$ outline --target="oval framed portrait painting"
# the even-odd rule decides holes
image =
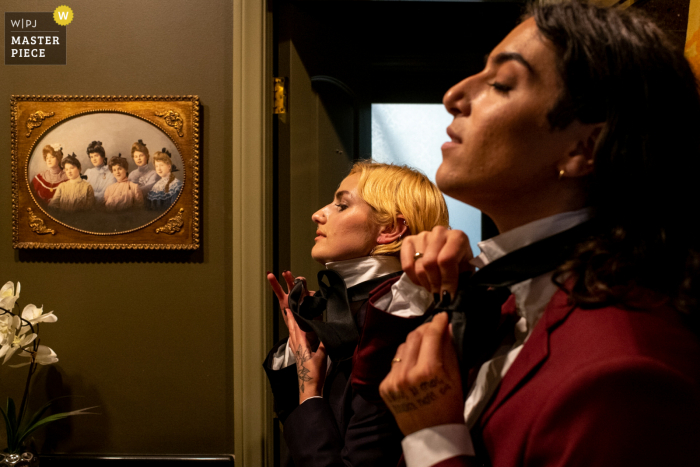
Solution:
[[[199,99],[195,96],[12,96],[13,244],[14,248],[196,249],[200,244],[199,229]]]

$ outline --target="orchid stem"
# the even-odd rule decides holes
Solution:
[[[29,365],[29,369],[27,379],[23,396],[19,411],[17,422],[17,430],[19,430],[26,407],[31,379],[36,368],[36,363],[34,362],[34,358],[32,355],[31,361]]]

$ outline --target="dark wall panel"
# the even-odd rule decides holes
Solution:
[[[60,361],[52,367],[41,368],[34,382],[32,403],[35,407],[50,398],[67,394],[84,396],[67,401],[63,408],[98,405],[97,414],[57,422],[36,440],[43,452],[154,454],[209,454],[233,452],[232,414],[231,303],[231,216],[230,161],[232,81],[232,0],[189,1],[185,0],[73,0],[68,3],[76,15],[67,32],[68,57],[66,66],[3,66],[0,75],[0,109],[0,144],[4,170],[0,170],[0,285],[8,280],[22,282],[21,306],[33,302],[57,313],[59,322],[42,326],[42,342],[57,351]],[[17,251],[11,247],[10,104],[11,94],[114,95],[199,95],[202,104],[203,220],[203,247],[196,252]],[[21,398],[23,371],[0,367],[0,397]],[[51,11],[60,3],[20,0],[2,0],[3,11]]]

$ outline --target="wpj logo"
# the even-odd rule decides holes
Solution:
[[[37,24],[37,20],[34,20],[34,24],[32,24],[31,20],[21,19],[17,19],[19,20],[10,20],[12,27],[17,28],[36,28]]]
[[[5,65],[39,65],[66,64],[67,53],[66,38],[66,27],[73,19],[73,12],[68,6],[60,6],[53,12],[5,12]]]

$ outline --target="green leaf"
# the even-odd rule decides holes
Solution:
[[[12,398],[8,398],[7,407],[7,414],[12,426],[15,427],[16,425],[16,409],[15,404]]]
[[[10,447],[10,442],[12,438],[13,428],[11,425],[10,421],[5,411],[5,410],[0,407],[0,413],[1,411],[6,425],[7,441],[8,447],[8,451]]]
[[[96,406],[90,407],[81,409],[74,411],[61,413],[48,416],[30,426],[25,430],[18,434],[18,438],[17,444],[20,445],[24,440],[29,435],[35,431],[39,428],[51,422],[66,418],[70,416],[84,414],[90,414],[84,411],[98,407]]]
[[[61,396],[48,401],[45,405],[35,412],[30,421],[26,423],[22,423],[23,426],[27,427],[31,426],[41,419],[42,415],[49,409],[54,402],[60,399],[74,397],[69,395],[67,396]],[[18,426],[17,431],[23,431]]]
[[[17,427],[16,409],[15,404],[12,398],[8,398],[7,407],[7,415],[10,422],[10,426],[12,427],[12,431],[8,433],[8,449],[14,450],[16,446],[17,431],[18,425]]]

